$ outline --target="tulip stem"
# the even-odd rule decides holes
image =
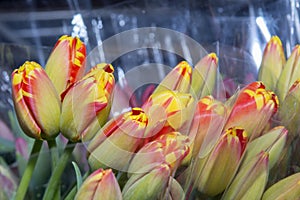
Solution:
[[[53,140],[49,140],[47,141],[51,156],[52,162],[52,171],[53,171],[59,159],[59,155],[57,147],[56,141],[55,139]],[[55,197],[54,195],[53,200],[61,199],[60,198],[60,187],[58,187],[56,188]],[[57,186],[60,185],[58,182]]]
[[[76,144],[73,143],[69,141],[66,146],[63,153],[60,158],[56,166],[53,171],[51,176],[47,187],[44,195],[43,200],[47,200],[52,199],[55,194],[57,186],[59,185],[59,182],[62,174],[74,149],[76,145]]]
[[[23,200],[26,194],[34,169],[39,155],[40,150],[42,146],[43,142],[42,140],[35,140],[34,144],[33,145],[29,159],[25,170],[19,185],[18,189],[16,193],[15,200]]]

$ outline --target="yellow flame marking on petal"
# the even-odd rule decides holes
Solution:
[[[258,110],[262,109],[265,104],[269,99],[270,101],[270,96],[268,92],[264,89],[260,89],[262,88],[255,90],[255,91],[248,89],[247,88],[244,92],[250,96],[250,97],[254,97],[256,103],[257,109]],[[266,101],[263,99],[266,98]]]

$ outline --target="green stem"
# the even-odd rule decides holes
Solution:
[[[73,143],[69,141],[65,148],[63,153],[61,156],[61,157],[53,171],[47,187],[44,195],[43,200],[47,200],[52,199],[55,194],[57,186],[58,185],[62,174],[74,149],[76,144]]]
[[[57,147],[56,141],[55,139],[53,140],[49,140],[47,141],[51,156],[52,162],[52,171],[54,170],[57,163],[59,159],[59,155]],[[59,200],[60,198],[60,187],[57,187],[61,184],[58,182],[56,190],[55,195],[53,198],[53,200]]]
[[[23,200],[26,194],[28,186],[30,181],[36,164],[40,150],[42,146],[43,142],[42,140],[35,140],[34,144],[31,151],[30,157],[23,175],[19,185],[18,189],[16,193],[15,200]]]
[[[56,147],[57,145],[56,146],[56,141],[54,140],[51,140],[47,141],[49,148],[52,160],[52,169],[54,169],[59,159],[59,156],[58,151]]]

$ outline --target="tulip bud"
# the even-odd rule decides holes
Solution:
[[[197,170],[199,173],[198,179],[196,182],[198,190],[210,196],[214,196],[224,191],[226,187],[232,178],[237,169],[247,143],[247,138],[246,134],[244,130],[240,128],[235,127],[227,130],[223,134],[219,140],[216,145],[206,159],[198,160],[198,164],[196,164],[198,168]]]
[[[243,127],[248,134],[250,139],[257,137],[268,123],[270,119],[277,111],[279,103],[277,96],[273,92],[266,90],[264,85],[260,82],[253,82],[242,89],[237,95],[236,99],[232,108],[228,119],[225,126],[225,129],[235,126]]]
[[[289,200],[295,200],[300,199],[300,173],[296,173],[281,180],[270,187],[263,195],[262,200],[280,200],[284,199]]]
[[[178,91],[178,92],[187,93],[190,91],[191,81],[192,72],[192,68],[186,61],[182,61],[170,71],[157,87],[153,93],[153,94],[167,90]]]
[[[299,116],[300,108],[300,79],[298,79],[292,86],[289,91],[281,107],[279,108],[278,115],[282,123],[289,131],[291,137],[290,138],[291,140],[299,134],[300,128],[299,121],[300,123],[300,114]]]
[[[188,137],[177,132],[172,132],[160,136],[158,138],[142,147],[136,154],[132,160],[128,169],[128,173],[144,173],[148,172],[157,166],[163,164],[167,164],[170,166],[170,170],[175,171],[177,167],[181,164],[182,160],[188,155],[189,151],[189,139]]]
[[[99,169],[95,171],[83,182],[75,197],[75,200],[87,199],[90,200],[121,200],[122,196],[120,188],[116,179],[111,169],[103,170],[104,169]]]
[[[71,86],[62,95],[62,112],[60,124],[61,133],[67,138],[73,142],[77,142],[82,140],[86,141],[91,139],[94,135],[101,127],[105,123],[109,113],[110,109],[113,88],[115,83],[113,73],[114,70],[111,64],[99,64],[90,70],[82,79]]]
[[[86,49],[85,44],[81,42],[79,38],[75,37],[71,37],[66,35],[62,35],[59,39],[55,45],[48,59],[46,64],[45,69],[47,73],[54,85],[59,95],[67,88],[78,80],[82,77],[85,70],[85,66],[83,63],[85,59],[86,55]]]
[[[287,129],[281,126],[278,126],[269,131],[263,135],[259,137],[248,143],[243,161],[243,165],[249,162],[254,157],[262,151],[268,152],[269,154],[269,169],[271,169],[277,162],[282,154],[284,148],[287,140]]]
[[[235,199],[244,200],[253,199],[253,200],[257,199],[257,200],[261,199],[263,193],[268,179],[268,172],[269,154],[265,152],[261,152],[258,156],[254,158],[244,166],[240,168],[237,174],[230,185],[225,191],[223,195],[222,199],[227,200]]]
[[[104,127],[97,133],[88,146],[88,150],[90,154],[88,158],[88,161],[92,169],[104,168],[108,167],[113,168],[119,170],[126,170],[131,159],[134,153],[143,141],[144,136],[145,132],[148,122],[148,118],[144,112],[139,108],[133,108],[131,111],[124,113],[117,117],[112,119],[106,123]]]
[[[166,130],[168,130],[164,132],[180,131],[178,132],[184,133],[188,132],[187,128],[188,129],[192,119],[191,112],[192,114],[195,104],[194,98],[190,94],[177,92],[175,91],[166,90],[161,92],[157,92],[149,97],[148,101],[142,107],[145,111],[151,118],[153,122],[166,121],[165,126]],[[149,137],[155,134],[151,133]]]
[[[166,190],[171,172],[170,168],[167,164],[163,164],[154,168],[154,169],[147,173],[143,174],[136,174],[131,176],[125,185],[122,192],[123,198],[125,200],[149,199],[163,199],[162,196],[164,196],[165,190]]]
[[[215,53],[210,53],[200,60],[195,66],[195,67],[193,71],[192,81],[192,85],[191,87],[193,91],[191,92],[195,93],[198,98],[201,98],[205,96],[210,95],[212,94],[214,89],[217,75],[218,59],[218,58]]]
[[[297,45],[293,50],[284,67],[280,76],[278,80],[276,94],[277,92],[278,97],[280,102],[284,102],[283,101],[288,92],[290,88],[296,80],[300,78],[300,61],[299,57],[300,53],[300,45]]]
[[[193,143],[193,157],[197,156],[202,157],[206,156],[211,150],[217,141],[222,132],[224,125],[226,121],[226,109],[224,105],[220,102],[216,100],[211,96],[206,96],[199,100],[194,115],[189,135],[190,138]]]
[[[59,131],[60,105],[59,97],[51,81],[44,70],[38,63],[26,61],[20,68],[13,71],[12,76],[12,97],[17,117],[20,125],[24,132],[30,137],[38,139],[53,139],[58,135]]]
[[[261,64],[259,71],[258,80],[263,82],[268,90],[273,90],[273,92],[276,88],[277,82],[282,71],[284,64],[285,66],[286,59],[284,53],[284,52],[280,38],[277,36],[273,36],[267,44],[264,50],[264,52]]]

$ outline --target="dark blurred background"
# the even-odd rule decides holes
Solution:
[[[260,64],[263,48],[272,35],[278,35],[283,42],[287,54],[290,54],[292,48],[299,40],[299,0],[193,0],[187,1],[177,0],[173,1],[169,0],[131,0],[123,1],[115,0],[111,1],[105,0],[0,0],[0,65],[15,67],[28,59],[35,59],[44,64],[51,49],[59,37],[64,34],[77,35],[87,44],[88,51],[90,51],[104,40],[120,32],[140,27],[163,27],[184,33],[200,43],[208,52],[215,51],[220,58],[220,71],[242,81],[246,79],[247,71],[256,71]],[[148,57],[136,58],[141,63],[147,59],[151,60],[151,53],[147,52]],[[173,67],[178,60],[166,63]],[[118,63],[125,66],[131,63]]]

